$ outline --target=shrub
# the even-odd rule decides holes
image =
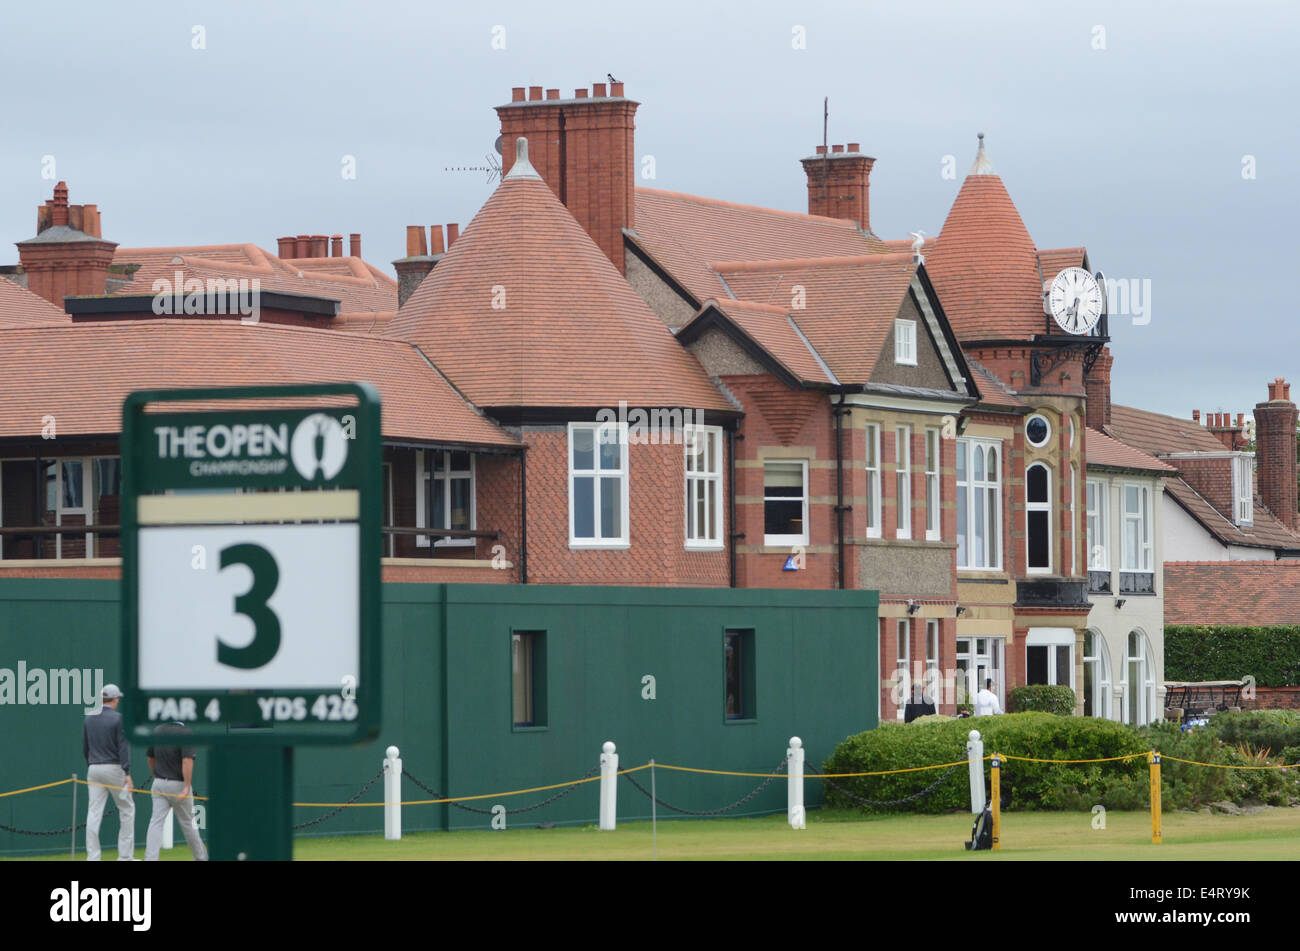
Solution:
[[[1259,686],[1286,686],[1300,684],[1300,625],[1260,627],[1191,625],[1166,625],[1164,629],[1165,677],[1174,681],[1239,680],[1250,674]]]
[[[1285,763],[1290,764],[1300,765],[1300,745],[1286,748],[1283,752],[1282,758]]]
[[[1038,711],[1070,717],[1075,712],[1076,699],[1074,691],[1067,686],[1049,685],[1025,685],[1013,689],[1010,693],[1010,710],[1014,712],[1029,712]]]
[[[1246,745],[1256,750],[1266,750],[1279,757],[1285,748],[1300,745],[1300,712],[1287,710],[1257,710],[1238,713],[1227,712],[1216,714],[1211,718],[1207,728],[1226,743],[1235,746]]]
[[[1241,766],[1281,765],[1282,759],[1246,742],[1234,743],[1226,742],[1214,733],[1213,725],[1224,713],[1211,719],[1211,726],[1184,731],[1172,723],[1164,722],[1141,728],[1140,732],[1148,744],[1165,756],[1194,761],[1189,763],[1167,758],[1162,760],[1162,798],[1165,808],[1174,809],[1194,808],[1210,802],[1226,800],[1236,803],[1255,802],[1284,806],[1300,800],[1300,770],[1224,769],[1195,765],[1201,763]]]
[[[985,751],[1044,759],[1093,759],[1145,752],[1150,748],[1133,728],[1112,721],[1081,717],[1063,717],[1039,711],[995,716],[909,724],[887,724],[844,740],[824,763],[825,773],[869,772],[962,761],[956,768],[831,781],[826,788],[826,801],[830,805],[872,812],[913,811],[935,813],[969,808],[968,770],[964,763],[966,738],[971,729],[981,730]],[[1126,761],[1072,765],[1006,760],[1001,779],[1004,800],[1014,809],[1052,809],[1090,807],[1096,803],[1112,808],[1135,808],[1145,801],[1146,760],[1141,757]],[[938,787],[920,800],[898,807],[864,807],[843,792],[879,801],[899,800],[938,782]]]

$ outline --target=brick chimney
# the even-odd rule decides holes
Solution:
[[[444,255],[443,225],[433,225],[429,230],[430,240],[426,246],[424,226],[408,226],[406,230],[406,256],[393,262],[398,278],[399,308],[402,307]],[[458,224],[447,224],[446,248],[450,246],[458,231]]]
[[[1101,431],[1111,423],[1111,371],[1113,364],[1113,358],[1108,346],[1104,346],[1092,368],[1085,377],[1086,405],[1086,425],[1094,430]]]
[[[1296,531],[1300,519],[1297,515],[1297,405],[1290,400],[1289,391],[1291,385],[1280,376],[1268,385],[1268,401],[1257,404],[1254,411],[1256,426],[1256,461],[1259,490],[1264,502],[1272,513],[1292,531]]]
[[[860,143],[848,143],[847,149],[842,145],[832,145],[829,155],[825,146],[817,146],[815,155],[801,160],[807,177],[809,214],[852,220],[863,230],[870,231],[869,218],[869,177],[875,159],[860,152]]]
[[[547,90],[544,99],[542,86],[513,88],[511,102],[496,108],[501,124],[503,169],[509,170],[515,163],[516,138],[523,136],[529,140],[529,158],[538,173],[620,271],[624,271],[623,229],[634,229],[634,186],[635,182],[634,119],[638,103],[624,97],[623,83],[594,83],[589,97],[586,88],[576,90],[572,99],[559,99],[559,90]]]
[[[27,289],[63,309],[65,297],[80,295],[102,295],[106,293],[107,277],[117,243],[103,240],[100,231],[100,216],[96,205],[69,205],[67,183],[61,181],[55,186],[53,197],[38,208],[38,233],[36,237],[17,243],[22,269],[27,275]]]
[[[1244,413],[1238,413],[1235,423],[1230,413],[1209,413],[1207,417],[1207,427],[1211,433],[1219,439],[1229,451],[1244,451],[1248,443],[1244,435]]]

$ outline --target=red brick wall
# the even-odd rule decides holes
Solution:
[[[1256,404],[1254,414],[1256,422],[1258,483],[1261,496],[1271,512],[1292,530],[1297,529],[1297,481],[1296,440],[1297,406],[1289,400],[1289,385],[1279,379],[1270,385],[1270,402]]]
[[[730,580],[725,527],[727,466],[723,465],[723,490],[724,546],[720,551],[688,551],[685,547],[685,454],[682,444],[629,445],[629,547],[625,549],[569,549],[568,438],[565,427],[524,428],[522,438],[528,448],[528,579],[530,583],[707,586],[726,587]]]
[[[1172,461],[1189,485],[1206,499],[1227,518],[1232,520],[1234,515],[1234,502],[1232,490],[1232,460],[1228,458],[1195,459],[1181,458]]]
[[[1300,710],[1300,686],[1288,687],[1255,687],[1256,695],[1255,700],[1243,700],[1243,709],[1281,709]]]

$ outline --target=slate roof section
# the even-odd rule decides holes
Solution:
[[[0,277],[0,329],[35,327],[54,327],[71,324],[71,319],[69,315],[43,298],[29,291],[4,277]]]
[[[1174,467],[1163,462],[1150,455],[1127,445],[1088,426],[1086,432],[1086,467],[1102,467],[1131,470],[1140,470],[1161,473],[1173,473],[1177,471]]]
[[[466,403],[415,347],[399,341],[279,325],[161,318],[6,331],[0,338],[0,378],[28,380],[24,386],[12,388],[0,404],[0,437],[37,437],[43,415],[54,414],[61,436],[120,433],[122,403],[127,394],[136,389],[364,381],[379,387],[383,401],[383,436],[390,440],[497,447],[517,447],[517,441]]]
[[[1166,562],[1164,566],[1164,593],[1165,623],[1170,624],[1236,625],[1251,626],[1292,625],[1300,622],[1300,561]]]
[[[472,402],[483,408],[577,408],[629,406],[693,408],[735,414],[735,409],[709,380],[702,367],[656,316],[541,179],[507,176],[384,331],[386,336],[414,342]]]
[[[1156,455],[1185,452],[1227,452],[1225,444],[1197,422],[1117,404],[1112,404],[1110,422],[1106,427],[1109,434],[1127,444]]]
[[[182,272],[182,279],[258,279],[261,290],[298,294],[340,301],[341,313],[376,313],[397,310],[397,284],[394,279],[355,257],[296,259],[283,260],[253,244],[147,248],[117,248],[113,261],[114,266],[139,265],[130,282],[115,293],[120,296],[152,294],[155,279],[164,279],[174,285],[177,271]]]
[[[965,359],[971,370],[981,396],[980,405],[985,406],[1018,410],[1028,412],[1031,407],[1019,397],[989,369],[967,353]]]
[[[878,237],[863,231],[852,221],[758,207],[668,191],[638,188],[635,195],[636,239],[698,302],[730,295],[706,263],[710,261],[762,262],[803,257],[837,257],[886,252],[890,250]]]
[[[738,300],[710,300],[705,303],[692,321],[678,331],[678,337],[685,342],[698,336],[701,323],[711,322],[710,311],[717,311],[729,320],[735,329],[755,347],[759,348],[782,366],[788,374],[800,383],[831,385],[837,382],[828,372],[825,365],[813,350],[788,311],[778,306]]]

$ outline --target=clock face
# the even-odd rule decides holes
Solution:
[[[1083,268],[1064,268],[1053,280],[1049,288],[1047,302],[1050,313],[1061,328],[1070,334],[1081,335],[1090,332],[1100,319],[1103,309],[1103,295],[1097,280]]]

